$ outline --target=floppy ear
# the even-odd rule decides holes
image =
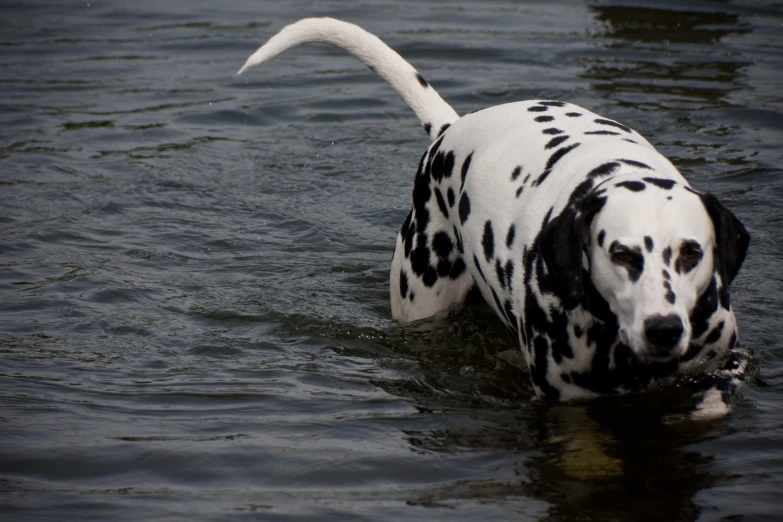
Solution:
[[[548,270],[551,287],[560,299],[565,309],[570,310],[578,306],[583,296],[583,291],[581,282],[582,266],[582,236],[576,221],[577,212],[573,206],[568,206],[560,214],[546,224],[541,233],[539,249]]]
[[[715,262],[723,284],[727,287],[737,274],[744,259],[749,245],[750,237],[744,226],[727,208],[723,206],[713,194],[709,193],[700,194],[703,203],[713,223],[715,232],[716,256]]]
[[[605,197],[588,196],[575,205],[569,205],[557,216],[545,225],[540,235],[539,250],[549,272],[549,282],[556,295],[559,297],[564,308],[571,310],[580,304],[584,295],[582,280],[582,256],[589,232],[589,226],[593,218],[606,201]]]

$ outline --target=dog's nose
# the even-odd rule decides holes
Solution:
[[[671,348],[678,343],[683,333],[684,329],[681,318],[677,315],[657,315],[647,318],[644,323],[645,334],[649,342],[657,346]]]

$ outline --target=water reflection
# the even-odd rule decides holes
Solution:
[[[584,406],[562,406],[551,408],[547,413],[544,425],[549,438],[543,446],[543,454],[529,460],[526,464],[530,471],[530,481],[527,488],[532,495],[550,503],[549,517],[556,520],[576,520],[588,512],[597,520],[696,520],[701,509],[692,500],[700,490],[716,485],[722,478],[712,467],[712,458],[688,449],[689,445],[717,436],[721,432],[713,425],[683,421],[676,423],[665,422],[669,406],[668,401],[656,408],[651,396],[641,396],[607,403],[600,402]]]
[[[589,5],[590,10],[601,27],[593,36],[606,50],[587,57],[587,70],[580,76],[592,80],[594,89],[641,107],[657,108],[661,106],[684,108],[695,108],[692,103],[698,103],[701,109],[707,101],[712,106],[726,106],[728,93],[742,88],[744,70],[752,63],[738,55],[733,56],[727,53],[725,47],[714,45],[727,37],[746,34],[751,31],[751,26],[735,13],[714,10],[704,11],[687,10],[677,11],[662,8],[601,5]],[[644,93],[644,99],[633,97],[635,93]]]
[[[421,454],[470,455],[482,464],[480,476],[423,489],[407,500],[409,504],[431,508],[456,507],[466,502],[501,506],[525,519],[566,521],[590,519],[597,520],[697,520],[702,508],[693,500],[700,491],[714,487],[726,479],[713,463],[714,458],[690,449],[695,444],[727,434],[727,421],[694,422],[686,416],[696,406],[688,390],[677,388],[571,404],[549,403],[534,400],[525,370],[519,368],[521,361],[510,356],[518,351],[486,305],[472,305],[441,318],[405,328],[390,338],[394,351],[417,361],[417,374],[408,371],[408,379],[374,381],[383,390],[409,401],[427,418],[427,429],[404,429],[411,450]]]
[[[689,449],[690,445],[726,434],[722,423],[700,423],[684,420],[672,421],[672,411],[684,412],[692,406],[688,397],[676,391],[589,402],[585,404],[520,404],[517,410],[490,408],[473,412],[455,428],[406,433],[414,451],[453,453],[458,452],[482,452],[509,456],[496,471],[497,477],[458,481],[425,491],[410,500],[412,504],[427,506],[449,506],[463,500],[507,504],[512,511],[526,512],[531,500],[545,503],[545,508],[535,518],[541,520],[591,520],[696,520],[702,508],[693,501],[698,491],[715,486],[726,479],[713,465],[713,458]]]

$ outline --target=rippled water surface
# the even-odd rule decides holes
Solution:
[[[673,520],[780,520],[783,515],[783,305],[783,169],[783,3],[744,1],[620,2],[557,0],[544,2],[334,1],[196,2],[146,1],[11,2],[0,4],[0,512],[4,520],[507,520],[594,521]],[[533,400],[527,375],[514,364],[515,349],[486,306],[475,306],[406,328],[390,320],[388,270],[396,231],[407,214],[415,167],[428,140],[412,113],[386,85],[345,53],[323,46],[302,47],[240,78],[233,74],[261,41],[298,17],[328,15],[356,22],[379,35],[415,65],[460,113],[515,100],[546,97],[573,102],[637,128],[701,189],[713,191],[742,219],[754,237],[748,258],[732,289],[744,346],[755,351],[760,369],[730,417],[705,423],[681,419],[693,401],[677,388],[579,404],[548,404]]]

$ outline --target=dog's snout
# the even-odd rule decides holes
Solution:
[[[645,320],[644,324],[645,330],[645,334],[649,342],[657,346],[671,348],[677,344],[683,334],[684,328],[681,318],[677,315],[656,315]]]

